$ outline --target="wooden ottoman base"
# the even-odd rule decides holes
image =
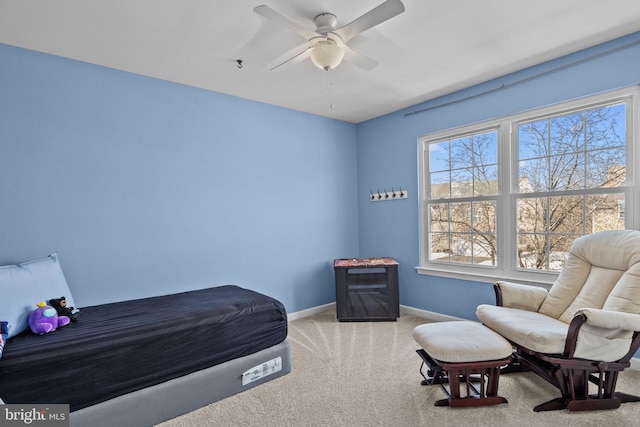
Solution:
[[[449,397],[435,402],[436,406],[462,407],[491,405],[507,403],[507,399],[498,395],[500,369],[510,363],[513,350],[511,344],[497,333],[476,322],[460,321],[456,322],[444,322],[420,325],[413,330],[413,338],[423,347],[416,352],[423,360],[419,373],[424,377],[423,385],[440,384]],[[422,371],[425,365],[429,368],[426,376]]]
[[[508,403],[507,399],[498,395],[500,368],[510,363],[511,357],[499,360],[474,362],[456,363],[436,362],[422,349],[416,351],[423,361],[420,372],[424,379],[422,385],[440,384],[449,397],[445,399],[436,400],[434,406],[466,407],[490,405]],[[429,370],[427,376],[423,372],[423,368],[426,364]],[[466,389],[461,390],[462,384],[466,385]],[[444,384],[449,384],[448,388]]]

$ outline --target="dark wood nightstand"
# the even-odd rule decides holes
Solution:
[[[337,320],[342,321],[395,321],[399,316],[398,262],[391,258],[352,258],[334,260],[334,264],[336,287],[336,304]]]

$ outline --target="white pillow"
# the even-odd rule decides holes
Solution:
[[[48,257],[15,265],[0,266],[0,320],[9,322],[8,337],[10,338],[28,329],[28,316],[35,309],[38,302],[44,301],[65,296],[68,307],[76,307],[73,298],[57,258],[57,253],[53,253]]]

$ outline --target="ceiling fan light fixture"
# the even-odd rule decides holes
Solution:
[[[344,49],[340,46],[330,39],[326,39],[317,42],[316,46],[311,51],[310,55],[313,63],[319,68],[325,70],[333,69],[340,64],[344,56]]]

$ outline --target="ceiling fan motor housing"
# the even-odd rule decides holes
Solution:
[[[336,29],[337,23],[337,19],[336,15],[329,13],[323,13],[318,15],[314,18],[314,22],[317,28],[316,31],[320,34],[326,35],[327,33]]]

